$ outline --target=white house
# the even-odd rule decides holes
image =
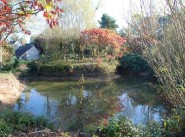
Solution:
[[[31,60],[35,60],[39,59],[40,55],[40,50],[36,48],[34,44],[30,43],[32,44],[27,44],[23,46],[20,46],[15,52],[15,54],[18,59]]]
[[[20,46],[22,46],[21,42],[20,44],[19,41],[17,41],[12,45],[15,52]]]

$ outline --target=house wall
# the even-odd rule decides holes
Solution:
[[[20,46],[23,46],[17,41],[13,44],[13,48],[15,52]]]
[[[37,48],[34,47],[36,46],[32,46],[32,48],[28,50],[24,56],[24,59],[27,60],[35,60],[39,59],[40,55],[39,50],[38,52]]]

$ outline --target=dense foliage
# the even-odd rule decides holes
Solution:
[[[162,124],[154,122],[150,121],[152,122],[147,123],[147,125],[137,126],[132,123],[132,121],[128,120],[128,119],[121,116],[114,116],[113,118],[109,119],[104,119],[104,120],[99,127],[97,134],[100,136],[98,137],[105,137],[103,136],[110,137],[123,137],[127,136],[138,137],[176,137],[176,136],[183,137],[185,134],[185,111],[182,107],[182,109],[174,109],[170,116],[166,117],[163,121]]]
[[[135,74],[137,75],[142,72],[151,71],[151,69],[149,65],[146,60],[143,59],[139,54],[135,53],[128,53],[124,54],[122,58],[119,59],[120,65],[121,63],[122,72],[125,74]]]
[[[99,28],[93,28],[95,29],[90,29],[82,31],[81,34],[81,39],[83,43],[93,49],[91,50],[95,52],[92,54],[98,54],[102,52],[104,53],[104,57],[105,55],[116,56],[123,56],[121,55],[125,52],[126,48],[123,47],[123,46],[126,41],[126,39],[120,36],[113,31],[111,30]]]
[[[43,117],[38,117],[34,116],[29,113],[15,112],[7,110],[9,111],[0,112],[0,136],[8,135],[19,131],[26,132],[33,131],[37,128],[39,130],[47,128],[49,128],[53,129],[53,127],[51,123],[49,123],[49,121]]]

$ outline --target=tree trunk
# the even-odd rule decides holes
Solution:
[[[3,48],[1,44],[0,49],[0,68],[2,68],[3,55]]]

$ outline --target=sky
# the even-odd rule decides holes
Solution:
[[[120,28],[125,27],[127,23],[126,22],[127,16],[128,18],[129,10],[129,2],[130,0],[92,0],[94,5],[94,8],[96,8],[99,2],[100,1],[101,1],[101,3],[96,11],[95,21],[97,22],[97,25],[99,25],[98,22],[99,19],[100,21],[103,13],[107,13],[109,16],[113,17],[116,21],[116,22]],[[39,26],[43,26],[44,19],[40,18],[34,18],[35,22],[34,23],[32,22],[28,24],[29,27],[34,26],[34,28],[36,28],[32,34],[36,34],[37,32],[37,30],[39,30],[41,31],[44,27],[39,28],[41,27]],[[140,0],[134,0],[137,4]],[[37,16],[42,16],[42,12],[41,14]],[[39,27],[36,27],[37,26]]]
[[[107,14],[115,19],[117,24],[118,24],[119,28],[119,29],[127,27],[127,23],[131,14],[131,10],[133,11],[137,11],[141,10],[137,7],[140,7],[140,1],[144,1],[147,4],[148,1],[150,1],[154,2],[155,5],[160,5],[159,2],[160,0],[152,0],[92,0],[94,5],[94,8],[96,8],[99,2],[100,1],[101,1],[101,3],[98,7],[96,11],[95,21],[97,22],[97,25],[99,25],[98,22],[99,19],[100,21],[103,14],[103,13],[107,13]],[[44,30],[44,19],[38,18],[36,22],[36,18],[34,24],[32,21],[28,26],[32,27],[30,26],[34,26],[34,31],[32,31],[32,34],[38,34],[38,32]],[[41,14],[37,16],[42,16],[42,12]],[[130,4],[130,1],[132,1],[132,4]],[[39,26],[37,27],[35,29],[35,26]],[[132,8],[132,9],[130,8],[131,6]],[[41,26],[43,27],[40,27]]]
[[[120,28],[128,26],[127,25],[128,21],[131,14],[131,9],[133,14],[134,10],[135,12],[140,11],[140,1],[143,1],[145,5],[149,5],[149,2],[152,1],[154,7],[154,5],[158,5],[158,8],[161,8],[162,5],[161,0],[94,0],[95,5],[97,5],[98,2],[101,1],[101,4],[98,10],[97,11],[96,16],[96,20],[100,20],[103,13],[107,13],[109,16],[113,17],[116,21],[116,22]],[[129,2],[132,1],[132,3]]]
[[[101,0],[101,4],[98,10],[97,11],[96,16],[96,20],[100,20],[103,13],[107,13],[109,16],[113,17],[116,21],[116,22],[120,28],[124,27],[126,26],[129,13],[130,9],[130,6],[129,1],[131,0]],[[138,5],[139,0],[135,0]],[[99,0],[95,0],[97,4],[99,1]]]

